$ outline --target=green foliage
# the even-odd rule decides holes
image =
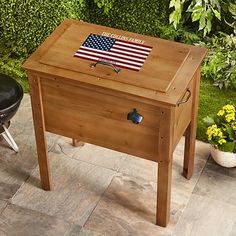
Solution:
[[[199,31],[203,30],[203,34],[204,36],[209,33],[211,32],[212,26],[212,22],[213,18],[218,18],[216,19],[221,20],[221,6],[219,0],[195,0],[191,1],[187,0],[171,0],[170,3],[169,7],[174,9],[170,15],[169,19],[170,23],[173,23],[174,27],[177,28],[177,26],[180,22],[182,18],[183,21],[185,21],[188,19],[189,15],[188,13],[190,13],[192,22],[198,22],[199,24],[198,29]],[[187,9],[183,15],[183,9]]]
[[[200,37],[195,33],[191,31],[192,30],[186,27],[180,27],[177,29],[175,29],[173,25],[164,25],[160,24],[159,26],[158,24],[158,29],[159,37],[165,39],[181,42],[185,43],[190,44],[196,43],[200,41]]]
[[[228,11],[231,13],[232,19],[233,19],[231,23],[227,23],[229,22],[226,23],[234,29],[234,33],[236,36],[236,2],[235,4],[231,3],[230,3],[228,7]]]
[[[217,37],[215,36],[209,39],[207,43],[202,43],[202,45],[208,47],[209,49],[208,55],[205,60],[202,69],[202,73],[204,77],[210,79],[214,81],[214,85],[219,87],[220,89],[225,88],[236,88],[236,36],[232,35],[228,35],[224,37]]]
[[[228,89],[227,91],[225,90],[220,90],[216,87],[212,86],[212,85],[211,81],[207,79],[203,79],[201,82],[200,93],[199,105],[198,120],[197,135],[197,139],[207,142],[207,138],[206,131],[208,125],[211,125],[211,123],[206,123],[204,122],[204,118],[208,116],[213,117],[218,111],[222,107],[227,103],[232,104],[236,104],[236,90]]]
[[[151,1],[147,0],[123,0],[115,1],[112,8],[105,14],[103,9],[98,8],[94,2],[94,0],[87,0],[87,8],[90,13],[90,22],[130,31],[153,36],[159,36],[161,31],[160,27],[168,24],[168,14],[169,16],[168,2],[164,1],[156,0]]]
[[[103,8],[104,9],[104,13],[106,14],[108,13],[111,8],[112,10],[113,4],[115,1],[116,0],[94,0],[94,1],[97,5],[99,8]]]
[[[50,33],[54,30],[56,26],[62,22],[65,17],[78,19],[82,18],[85,12],[82,12],[83,9],[82,0],[64,0],[60,1],[54,0],[37,0],[39,1],[29,0],[22,1],[14,0],[1,0],[0,5],[0,72],[8,75],[16,79],[23,87],[25,92],[28,91],[28,86],[26,73],[21,69],[21,65],[27,56],[35,50]]]
[[[191,13],[191,16],[192,22],[198,21],[199,22],[199,26],[198,30],[203,30],[204,33],[203,34],[204,36],[209,33],[211,32],[212,26],[212,21],[213,17],[215,17],[219,20],[221,20],[221,16],[220,11],[221,10],[220,5],[218,0],[214,0],[210,1],[206,0],[202,1],[196,0],[197,1],[192,1],[192,2],[189,6],[187,11]]]
[[[1,17],[0,26],[0,55],[10,53],[14,56],[26,56],[32,52],[55,28],[66,17],[71,18],[80,19],[83,15],[81,9],[80,1],[76,0],[64,0],[60,1],[54,0],[37,0],[39,1],[31,0],[20,1],[16,0],[1,0],[0,5],[0,19]]]
[[[103,9],[103,13],[107,14],[108,13],[111,8],[112,10],[113,5],[116,0],[92,0],[92,3],[94,3],[94,6],[99,8],[102,9]],[[88,1],[89,0],[79,0],[81,6],[83,6],[83,7],[89,4]],[[90,9],[87,9],[87,11],[90,11]]]
[[[175,7],[174,8],[174,9],[171,13],[169,17],[169,20],[170,24],[173,23],[174,28],[177,29],[177,27],[180,22],[182,15],[182,11],[184,0],[180,1],[182,0],[171,0],[169,6],[171,8]]]

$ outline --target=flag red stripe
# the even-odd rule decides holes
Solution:
[[[136,45],[132,45],[128,43],[124,42],[125,43],[121,42],[121,43],[117,41],[116,40],[115,44],[129,48],[130,48],[143,51],[145,52],[149,52],[152,50],[149,48],[143,48],[142,46]]]
[[[135,71],[139,71],[139,69],[136,69],[128,67],[117,65],[113,65],[116,67],[127,69]],[[83,56],[75,55],[73,56],[75,57],[87,60],[97,62],[101,60],[99,60],[92,59],[81,57]]]
[[[128,49],[120,48],[118,47],[114,44],[112,48],[110,50],[111,52],[113,48],[121,51],[127,52],[140,54],[142,56],[148,56],[149,53],[145,53],[133,51]]]
[[[115,59],[112,59],[106,58],[101,55],[92,55],[85,52],[80,52],[80,55],[84,55],[92,57],[96,57],[102,60],[105,60],[117,63],[122,63],[127,65],[134,66],[141,68],[141,66],[144,64],[139,62],[139,66],[138,64],[128,63],[130,62],[119,61]]]
[[[115,55],[110,54],[113,56],[117,56],[118,58],[120,54],[122,58],[122,54],[125,59],[127,55],[128,56],[132,58],[139,59],[141,59],[143,63],[146,60],[147,56],[148,55],[142,56],[138,56],[138,54],[137,53],[133,53],[133,55],[130,55],[130,53],[122,53],[122,51],[116,52],[117,51],[113,51],[109,50],[111,51],[103,51],[101,52],[105,54],[114,53]],[[80,47],[80,48],[77,52],[77,53],[81,50],[85,50],[93,52],[97,52],[99,53],[102,51],[100,50],[95,49],[86,47]],[[128,57],[127,59],[129,59]]]
[[[80,49],[76,52],[79,53],[86,53],[86,51],[93,53],[95,55],[100,56],[101,54],[105,56],[109,56],[124,60],[126,60],[138,63],[143,64],[145,60],[141,61],[135,59],[137,58],[134,57],[128,58],[120,56],[110,54],[109,52],[97,52],[92,50],[86,49],[82,48],[84,49]]]
[[[103,58],[101,58],[89,55],[81,54],[77,55],[82,58],[87,58],[92,60],[101,61],[106,61],[114,65],[115,66],[123,66],[127,68],[139,69],[142,67],[140,66],[134,65],[130,65],[126,63],[119,62],[113,61],[115,60],[110,60]],[[75,55],[73,56],[78,56],[76,55]]]
[[[148,55],[141,55],[138,53],[137,53],[130,51],[126,51],[122,49],[123,50],[115,48],[111,48],[110,51],[116,53],[123,54],[121,55],[126,55],[134,57],[142,58],[146,60],[146,59]]]
[[[145,61],[148,55],[141,55],[137,53],[133,52],[132,53],[130,52],[125,52],[121,50],[123,49],[116,49],[112,48],[108,51],[102,51],[105,52],[115,53],[119,55],[120,54],[126,56],[132,57],[140,59],[143,59]],[[84,46],[81,46],[77,51],[77,52],[81,49],[95,51],[100,53],[101,51],[101,50],[93,48],[89,48]]]

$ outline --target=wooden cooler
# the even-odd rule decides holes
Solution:
[[[45,135],[46,131],[69,137],[76,141],[83,141],[122,152],[153,161],[158,162],[157,204],[156,223],[161,226],[167,226],[170,215],[171,174],[172,170],[172,154],[181,137],[185,134],[185,145],[183,169],[184,176],[188,179],[193,175],[197,111],[200,76],[200,65],[207,51],[202,48],[169,41],[78,21],[72,20],[65,20],[30,57],[22,67],[27,70],[29,81],[33,115],[42,188],[50,191],[50,176]]]

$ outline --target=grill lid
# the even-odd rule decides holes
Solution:
[[[23,96],[23,92],[22,88],[15,80],[8,76],[3,74],[0,74],[0,112],[4,110],[13,106],[21,100]]]

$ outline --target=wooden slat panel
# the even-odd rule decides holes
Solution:
[[[189,85],[188,88],[191,92],[191,96],[187,102],[183,104],[181,104],[175,108],[175,116],[174,135],[173,148],[174,150],[179,141],[181,137],[184,133],[187,127],[191,120],[192,106],[192,102],[194,94],[193,87],[193,80],[192,80]],[[184,94],[183,95],[184,97]]]
[[[160,112],[157,108],[144,104],[128,100],[124,100],[120,98],[84,89],[77,86],[73,86],[41,78],[42,89],[46,128],[48,131],[70,137],[77,138],[82,141],[92,143],[119,151],[157,161],[158,151],[158,139]],[[132,122],[127,120],[127,115],[133,108],[137,108],[144,117],[143,121],[138,125],[133,124]]]

